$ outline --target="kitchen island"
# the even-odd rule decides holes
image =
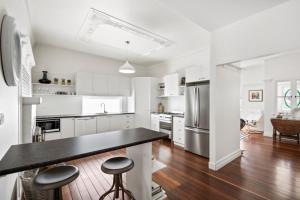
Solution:
[[[127,148],[127,156],[135,161],[135,166],[131,171],[127,173],[127,188],[132,191],[136,199],[145,200],[151,200],[151,185],[152,165],[151,161],[152,151],[152,147],[151,142],[159,139],[168,138],[167,134],[162,133],[142,128],[134,128],[136,129],[131,129],[108,132],[103,133],[63,139],[48,141],[40,143],[33,143],[14,145],[11,146],[3,157],[0,162],[0,176],[37,168],[69,161],[85,157],[103,153],[123,148]]]

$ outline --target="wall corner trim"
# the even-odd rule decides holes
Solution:
[[[242,150],[238,149],[236,150],[231,153],[227,155],[215,162],[209,162],[209,169],[216,171],[220,169],[235,159],[241,156],[241,151]]]

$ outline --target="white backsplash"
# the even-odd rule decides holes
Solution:
[[[165,108],[165,112],[184,112],[185,106],[185,97],[183,96],[174,96],[172,97],[163,98],[157,103],[161,102],[164,106]]]

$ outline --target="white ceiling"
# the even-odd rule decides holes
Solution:
[[[198,24],[202,27],[210,31],[214,30],[242,19],[285,2],[289,0],[159,0],[169,6],[175,9]]]
[[[148,65],[175,58],[183,55],[192,53],[208,47],[209,43],[209,32],[199,26],[175,11],[170,9],[160,2],[155,0],[63,0],[29,0],[29,5],[34,35],[36,42],[48,44],[76,50],[117,59],[124,60],[128,57],[131,62]],[[105,13],[156,34],[173,42],[170,47],[163,48],[148,55],[142,55],[135,52],[120,48],[116,48],[116,44],[108,45],[105,37],[97,39],[97,44],[84,43],[78,39],[78,35],[83,24],[91,8],[94,8]],[[118,37],[118,31],[111,31],[111,37]],[[131,40],[133,46],[135,41]],[[123,40],[121,45],[124,45]]]
[[[129,61],[139,64],[149,65],[169,60],[205,49],[209,46],[210,35],[209,31],[216,29],[287,1],[288,0],[182,0],[75,0],[26,0],[28,1],[32,24],[33,28],[34,38],[37,43],[43,43],[84,52],[108,57],[123,60],[129,59]],[[143,52],[132,51],[124,46],[122,40],[126,38],[126,34],[120,35],[122,33],[114,29],[105,29],[105,35],[100,30],[96,30],[97,34],[93,35],[94,43],[84,43],[79,38],[79,34],[91,8],[93,8],[133,25],[141,28],[154,34],[173,42],[171,46],[162,48],[147,55],[142,53],[147,52],[146,41],[142,45],[140,39],[128,35],[131,39],[131,45],[136,49],[141,49]],[[108,42],[109,35],[115,43]],[[148,43],[151,46],[155,45]]]

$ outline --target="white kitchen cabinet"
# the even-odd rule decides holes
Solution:
[[[60,123],[61,127],[61,137],[64,138],[74,137],[75,135],[75,118],[61,118],[61,125]]]
[[[90,73],[81,72],[77,72],[79,73],[76,73],[76,94],[81,95],[93,95],[94,93],[94,85],[93,81],[94,79],[94,75]]]
[[[106,132],[106,131],[110,131],[110,124],[111,120],[109,119],[112,117],[108,116],[100,116],[98,117],[97,118],[97,133]]]
[[[52,133],[46,133],[45,136],[45,140],[47,141],[61,139],[62,137],[62,136],[61,132],[54,132]]]
[[[101,75],[90,73],[83,72],[80,72],[76,73],[76,91],[78,95],[87,95],[108,96],[130,96],[131,94],[131,79],[127,77],[111,76]]]
[[[94,134],[97,132],[97,124],[96,117],[84,117],[80,118],[76,118],[75,121],[75,136],[79,136],[83,135]]]
[[[133,114],[130,114],[126,115],[117,115],[101,116],[97,117],[97,132],[99,133],[109,131],[113,131],[117,130],[134,128],[134,116]]]
[[[178,145],[183,147],[184,145],[184,126],[185,128],[184,122],[184,118],[180,117],[173,117],[173,140],[174,144]]]
[[[159,114],[151,114],[151,130],[158,131],[159,131]]]
[[[131,96],[131,79],[127,77],[119,77],[119,92],[121,96]]]
[[[111,128],[110,126],[111,131],[123,129],[121,128],[122,120],[122,116],[120,115],[113,115],[112,117],[111,115],[110,121],[111,119],[110,124]]]
[[[210,79],[209,74],[209,67],[207,66],[194,66],[196,67],[191,67],[186,69],[186,83],[196,82],[201,81],[209,80]]]
[[[108,94],[108,80],[107,76],[99,75],[94,75],[93,81],[93,85],[94,91],[92,92],[96,95],[103,96]]]
[[[167,96],[178,96],[179,94],[179,75],[176,73],[172,74],[171,74],[164,76],[163,80],[165,85],[164,95]]]
[[[120,95],[121,97],[120,92],[120,88],[119,81],[120,83],[119,78],[121,77],[117,77],[111,76],[107,78],[109,79],[108,82],[108,94],[109,96],[113,96]]]
[[[122,129],[129,129],[134,128],[134,122],[135,118],[133,114],[129,115],[122,115],[121,128]]]
[[[133,80],[135,103],[135,126],[136,128],[141,127],[150,129],[151,125],[151,120],[150,113],[156,111],[158,101],[157,100],[157,93],[158,93],[157,89],[158,81],[156,78],[148,77],[137,77],[133,79]]]

